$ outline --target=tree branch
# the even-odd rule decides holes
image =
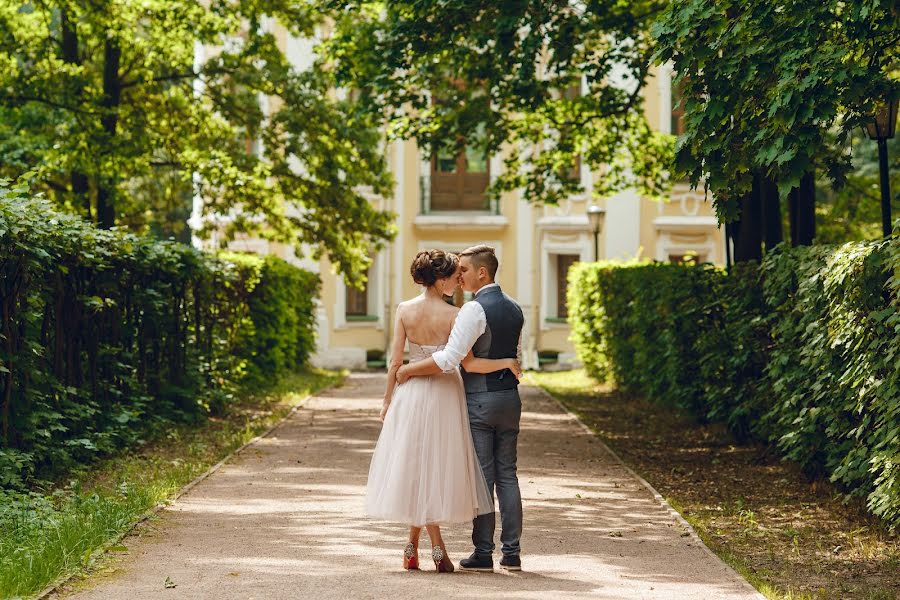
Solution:
[[[218,69],[214,70],[196,72],[192,71],[185,73],[177,73],[159,76],[148,79],[142,78],[134,80],[121,82],[123,89],[145,84],[150,83],[157,83],[169,81],[177,81],[187,79],[197,79],[202,78],[207,75],[214,75],[233,74],[237,71],[234,69]]]
[[[13,105],[24,104],[30,102],[36,102],[64,110],[70,111],[75,113],[91,115],[96,114],[96,112],[60,103],[49,99],[36,96],[26,96],[4,95],[0,99]]]

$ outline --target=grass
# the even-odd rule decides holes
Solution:
[[[159,435],[147,445],[85,469],[58,483],[55,489],[26,493],[0,492],[0,599],[36,596],[50,584],[88,568],[101,551],[114,553],[125,548],[110,543],[126,533],[152,509],[171,500],[181,488],[232,452],[280,421],[309,394],[340,382],[343,374],[319,370],[310,370],[289,375],[272,389],[250,397],[232,406],[225,417],[211,419],[198,426],[179,426]]]
[[[900,598],[900,539],[865,511],[861,501],[846,501],[842,493],[827,481],[808,479],[795,464],[782,461],[767,447],[739,444],[721,424],[703,424],[669,406],[625,394],[608,385],[599,384],[580,371],[526,374],[526,383],[543,387],[574,413],[637,472],[651,483],[697,532],[706,545],[767,597],[774,600],[811,600],[834,599],[886,600]]]

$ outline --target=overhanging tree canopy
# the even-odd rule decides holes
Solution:
[[[11,177],[33,170],[33,186],[45,189],[54,200],[106,227],[121,225],[142,229],[161,212],[181,206],[175,213],[183,221],[193,193],[204,197],[204,213],[210,226],[229,233],[247,232],[289,242],[308,243],[317,254],[325,251],[341,270],[353,277],[369,263],[370,251],[392,235],[391,215],[375,208],[361,191],[365,188],[386,196],[392,189],[379,146],[380,136],[371,117],[356,110],[353,103],[336,99],[333,79],[321,68],[299,71],[290,64],[267,24],[273,18],[297,35],[311,36],[318,16],[307,3],[288,0],[228,1],[160,0],[32,1],[0,0],[0,173]]]
[[[602,195],[633,184],[652,196],[662,191],[671,152],[671,138],[653,133],[644,119],[641,92],[648,75],[652,43],[648,30],[654,16],[666,6],[662,0],[571,2],[498,2],[494,0],[465,0],[450,2],[382,2],[320,0],[334,18],[334,34],[328,49],[340,83],[358,90],[361,99],[376,114],[384,114],[395,135],[414,138],[429,151],[470,144],[493,153],[506,148],[506,167],[497,180],[495,191],[521,188],[526,200],[555,203],[578,189],[578,181],[571,175],[576,156],[603,173],[595,191]],[[569,95],[566,90],[579,89],[584,80],[586,93]]]
[[[869,119],[875,103],[900,93],[900,11],[892,0],[813,0],[782,2],[763,0],[674,0],[652,28],[658,44],[655,60],[672,62],[684,91],[686,131],[676,150],[676,168],[696,185],[703,180],[715,197],[720,221],[737,217],[741,197],[751,190],[754,174],[776,181],[782,195],[799,185],[802,177],[814,168],[821,172],[836,186],[842,185],[853,164],[848,141],[850,132]]]

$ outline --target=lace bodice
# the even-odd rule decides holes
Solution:
[[[410,340],[409,342],[409,362],[417,362],[429,358],[434,353],[444,348],[447,344],[433,345],[422,345],[415,343]]]

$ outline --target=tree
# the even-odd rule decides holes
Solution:
[[[377,3],[355,0],[320,0],[334,18],[334,33],[326,48],[340,84],[357,90],[360,98],[373,114],[384,115],[394,136],[413,137],[429,152],[473,146],[491,153],[505,152],[505,169],[499,175],[493,191],[520,189],[527,200],[554,203],[580,188],[571,168],[577,157],[604,175],[596,183],[595,192],[602,195],[627,186],[636,186],[651,196],[663,191],[674,139],[651,131],[644,117],[641,93],[649,74],[652,45],[649,28],[653,18],[667,4],[662,0],[572,2],[561,0],[546,2],[516,2],[489,0],[463,0],[451,2],[408,1]]]
[[[880,203],[879,170],[877,144],[860,131],[852,131],[850,140],[854,171],[848,174],[846,185],[835,191],[827,182],[817,182],[817,187],[822,190],[822,200],[817,210],[817,240],[826,243],[840,243],[863,239],[877,239],[882,237]],[[900,215],[900,141],[900,137],[895,137],[888,142],[890,185],[893,195],[893,215]]]
[[[34,184],[63,206],[94,220],[99,226],[159,227],[173,234],[172,223],[159,223],[159,214],[171,214],[174,222],[184,218],[194,194],[203,197],[207,229],[223,229],[228,236],[244,232],[311,246],[315,257],[324,252],[352,280],[369,265],[372,246],[378,248],[393,234],[392,215],[374,208],[363,192],[391,194],[391,183],[380,147],[381,136],[373,119],[333,93],[334,78],[318,65],[301,72],[289,63],[267,24],[276,19],[296,35],[311,36],[318,15],[303,1],[269,0],[197,2],[193,0],[38,0],[0,0],[0,172],[10,177],[29,172]]]
[[[652,29],[658,44],[655,60],[672,62],[684,91],[686,134],[676,148],[676,170],[698,185],[701,181],[714,196],[719,220],[726,221],[739,217],[742,200],[753,193],[753,179],[775,182],[781,199],[793,191],[798,212],[792,220],[808,225],[799,237],[807,236],[811,217],[812,172],[839,189],[846,181],[852,165],[848,142],[851,132],[858,129],[874,111],[874,101],[900,94],[898,83],[900,16],[896,3],[889,0],[810,0],[787,2],[760,0],[675,0],[670,4]]]

